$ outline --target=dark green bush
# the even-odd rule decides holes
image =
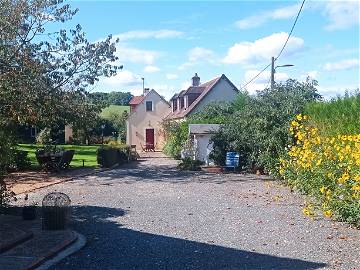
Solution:
[[[186,158],[182,159],[182,161],[178,166],[179,169],[182,170],[197,171],[201,170],[201,165],[205,164],[202,161],[198,160],[194,160],[189,157]]]
[[[119,165],[124,163],[128,161],[129,157],[129,151],[127,147],[122,147],[122,148],[114,146],[102,146],[98,148],[97,153],[97,160],[98,164],[102,167],[107,167],[105,168],[111,167],[115,165]]]
[[[286,146],[290,143],[289,139],[288,128],[289,122],[293,117],[299,113],[303,113],[305,105],[309,102],[315,101],[321,98],[316,92],[317,81],[309,81],[301,83],[294,80],[288,80],[286,83],[278,84],[272,89],[265,89],[254,96],[250,96],[245,98],[235,112],[228,118],[226,123],[222,125],[222,130],[211,139],[214,143],[214,149],[211,157],[217,165],[223,165],[225,160],[225,155],[226,151],[237,151],[240,155],[240,166],[244,169],[253,170],[256,168],[269,172],[273,172],[277,170],[279,157],[283,154]]]
[[[29,157],[28,156],[28,152],[26,151],[18,150],[14,150],[12,163],[10,164],[9,169],[12,170],[22,170],[27,169],[31,167],[31,162]]]

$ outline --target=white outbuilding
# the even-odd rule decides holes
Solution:
[[[213,143],[210,142],[212,136],[219,131],[221,125],[217,124],[189,124],[189,137],[191,153],[192,158],[198,160],[203,161],[208,166],[211,162],[209,158],[209,155],[213,149]]]

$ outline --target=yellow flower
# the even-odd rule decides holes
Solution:
[[[326,210],[328,211],[324,211],[323,213],[325,217],[329,218],[333,216],[333,212],[330,210]]]
[[[332,193],[331,190],[327,190],[326,193],[326,199],[328,200],[332,199],[331,198]]]
[[[308,208],[304,207],[303,210],[303,214],[307,216],[311,216],[311,212]]]
[[[353,186],[352,187],[351,189],[355,191],[360,191],[360,185],[357,185],[357,184]]]
[[[326,189],[327,188],[323,186],[320,188],[320,191],[323,195],[325,193]]]
[[[301,121],[303,119],[301,114],[298,114],[296,117],[298,121]]]

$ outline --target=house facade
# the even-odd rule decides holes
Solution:
[[[204,83],[200,84],[200,78],[196,72],[192,80],[192,85],[185,90],[183,90],[179,93],[174,95],[170,100],[171,106],[171,112],[166,119],[169,120],[180,120],[200,111],[207,105],[213,102],[222,102],[220,101],[228,102],[233,101],[236,97],[238,93],[238,89],[236,87],[224,74],[214,79]]]
[[[169,103],[153,89],[151,90],[145,89],[143,96],[134,96],[129,103],[130,107],[130,114],[126,122],[127,130],[126,143],[129,145],[135,145],[137,150],[149,149],[162,150],[165,143],[165,138],[162,123],[164,119],[171,111],[171,107]]]

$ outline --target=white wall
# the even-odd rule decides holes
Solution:
[[[196,148],[196,156],[195,158],[204,162],[208,165],[209,161],[209,157],[208,157],[213,148],[213,144],[211,143],[210,145],[210,141],[212,134],[203,134],[199,135],[195,135],[194,138],[194,144]]]
[[[237,93],[233,88],[228,82],[227,80],[223,79],[221,79],[218,83],[197,105],[191,112],[190,114],[192,114],[198,112],[204,108],[204,107],[210,103],[215,102],[225,101],[227,102],[232,101],[236,98],[237,94]]]

